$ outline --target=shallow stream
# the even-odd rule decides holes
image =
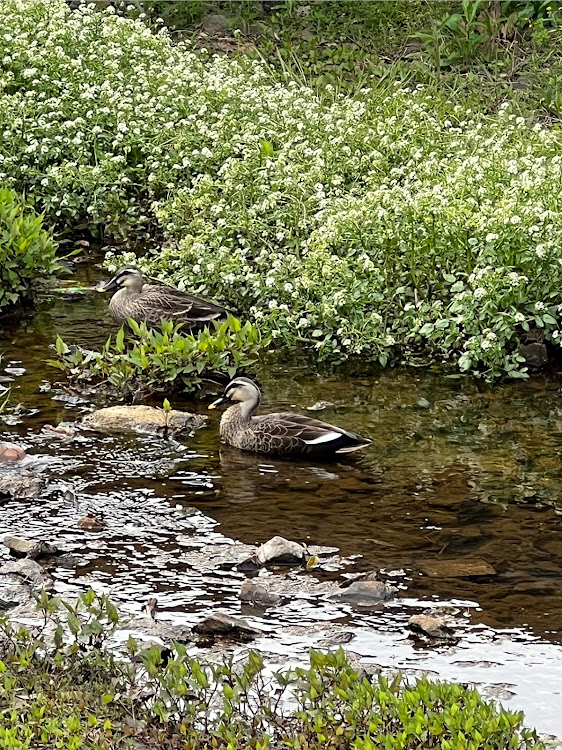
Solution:
[[[453,380],[425,372],[388,371],[369,378],[321,377],[305,366],[271,365],[258,372],[264,391],[263,410],[304,410],[321,400],[334,404],[313,414],[371,437],[372,445],[354,460],[329,464],[277,461],[219,446],[217,413],[212,414],[207,427],[180,441],[141,436],[103,436],[82,431],[68,444],[42,433],[43,425],[80,419],[93,405],[64,401],[64,392],[52,385],[61,375],[45,365],[57,332],[68,342],[96,348],[113,330],[104,296],[93,294],[75,302],[55,297],[42,301],[34,315],[6,324],[0,333],[1,373],[13,376],[12,399],[37,412],[21,416],[19,423],[2,425],[2,440],[22,444],[50,479],[42,501],[12,500],[0,506],[0,537],[13,532],[54,542],[83,561],[77,570],[55,568],[56,590],[67,597],[88,586],[109,592],[123,611],[138,615],[151,596],[158,597],[159,617],[174,624],[195,624],[213,609],[244,617],[264,633],[251,645],[269,655],[270,664],[286,666],[306,659],[308,648],[342,645],[365,663],[413,674],[424,672],[478,685],[485,693],[526,712],[527,722],[543,733],[562,737],[562,484],[562,381],[539,379],[491,388],[469,379]],[[240,604],[239,591],[245,575],[235,568],[247,545],[265,542],[275,534],[312,545],[340,548],[311,571],[262,571],[263,582],[287,597],[282,606],[259,613]],[[373,610],[356,610],[329,598],[348,575],[373,570],[399,588],[398,598]],[[406,624],[413,613],[444,607],[454,616],[457,644],[431,647],[412,639]],[[468,560],[486,561],[495,572],[486,576],[455,577],[454,563]],[[107,528],[98,534],[81,531],[75,524],[89,510],[103,511]],[[173,399],[173,407],[206,412],[206,401]],[[98,281],[92,268],[88,282]]]

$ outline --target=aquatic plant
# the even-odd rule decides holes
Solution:
[[[85,350],[78,346],[70,346],[57,336],[55,347],[58,357],[47,364],[62,370],[73,383],[107,382],[123,395],[131,394],[137,397],[155,392],[169,391],[175,388],[188,392],[198,389],[205,380],[224,382],[252,366],[269,343],[250,322],[243,324],[237,319],[230,315],[224,323],[212,322],[210,327],[193,334],[181,332],[181,325],[165,321],[159,329],[152,329],[129,318],[128,323],[133,335],[126,338],[124,327],[114,337],[110,337],[101,351]]]
[[[41,593],[37,607],[45,625],[34,630],[12,624],[5,613],[0,614],[0,699],[3,719],[0,723],[0,748],[6,750],[46,748],[109,750],[116,747],[181,747],[193,750],[286,747],[296,750],[376,750],[414,750],[421,747],[445,750],[545,750],[535,733],[523,728],[523,715],[486,702],[473,688],[423,679],[407,683],[399,676],[392,680],[363,675],[348,663],[342,649],[334,653],[310,652],[310,667],[282,671],[266,677],[262,656],[250,650],[246,664],[206,663],[188,656],[182,643],[144,649],[130,636],[123,654],[107,649],[107,639],[124,623],[110,600],[89,590],[73,604]]]
[[[0,308],[11,305],[31,296],[33,292],[40,284],[53,278],[61,268],[55,256],[56,247],[51,235],[43,227],[43,217],[37,214],[31,205],[13,191],[6,189],[0,189]]]

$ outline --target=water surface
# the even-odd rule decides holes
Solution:
[[[277,665],[303,660],[309,647],[348,641],[344,648],[365,661],[415,674],[420,671],[477,684],[510,707],[524,708],[529,721],[542,731],[562,736],[562,721],[558,708],[562,684],[562,476],[559,457],[562,440],[562,406],[557,379],[540,379],[490,388],[471,379],[455,380],[424,372],[388,371],[368,377],[320,376],[305,365],[269,364],[258,372],[264,391],[263,410],[305,410],[321,399],[334,405],[314,414],[372,438],[372,445],[354,460],[320,464],[274,460],[242,453],[218,443],[218,414],[212,412],[208,427],[181,441],[131,436],[102,436],[84,432],[65,444],[40,432],[43,425],[78,419],[92,407],[89,402],[73,404],[60,400],[59,373],[44,365],[57,332],[68,342],[95,348],[113,331],[105,297],[93,293],[78,302],[54,298],[41,301],[35,314],[7,323],[0,335],[3,368],[14,377],[12,398],[35,412],[3,427],[3,439],[22,444],[51,481],[41,501],[9,501],[0,507],[0,534],[19,533],[55,541],[84,562],[77,570],[54,569],[57,590],[69,596],[89,585],[109,592],[126,612],[139,613],[149,597],[156,594],[163,619],[192,625],[214,609],[246,616],[265,633],[255,644]],[[277,534],[311,545],[338,546],[340,556],[314,571],[263,571],[263,582],[288,595],[284,606],[258,614],[241,607],[238,593],[245,576],[234,565],[245,555],[242,546],[263,542]],[[376,611],[355,611],[330,599],[335,587],[351,574],[373,570],[400,588],[397,600]],[[410,638],[406,623],[411,613],[444,606],[454,615],[460,640],[455,646],[424,648]],[[432,577],[425,574],[433,562],[485,560],[496,573],[472,578]],[[103,510],[108,528],[97,534],[80,532],[75,523],[89,509]],[[206,401],[174,397],[172,406],[204,412]],[[92,268],[86,272],[91,283],[97,280]],[[77,501],[68,500],[67,489],[72,489]]]

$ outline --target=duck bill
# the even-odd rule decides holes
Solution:
[[[229,399],[223,396],[217,399],[208,406],[208,409],[215,409],[229,401]]]
[[[97,290],[104,293],[107,292],[112,291],[118,288],[117,282],[115,277],[114,277],[106,283],[98,287]]]

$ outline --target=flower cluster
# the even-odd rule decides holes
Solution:
[[[253,321],[281,344],[314,346],[321,356],[339,360],[356,353],[374,360],[453,359],[463,369],[520,376],[526,371],[516,350],[519,332],[532,326],[544,327],[547,339],[558,342],[558,293],[562,280],[558,248],[562,246],[560,137],[555,130],[526,120],[505,103],[492,115],[447,100],[438,92],[385,79],[350,96],[327,90],[323,96],[301,83],[280,81],[260,62],[194,52],[186,43],[172,44],[165,31],[153,32],[140,19],[132,20],[87,6],[71,12],[62,0],[4,0],[0,5],[0,181],[37,196],[49,214],[69,223],[84,218],[127,233],[157,220],[170,241],[162,252],[141,258],[143,269],[181,286],[210,294]],[[133,259],[124,254],[109,256],[109,265]]]

